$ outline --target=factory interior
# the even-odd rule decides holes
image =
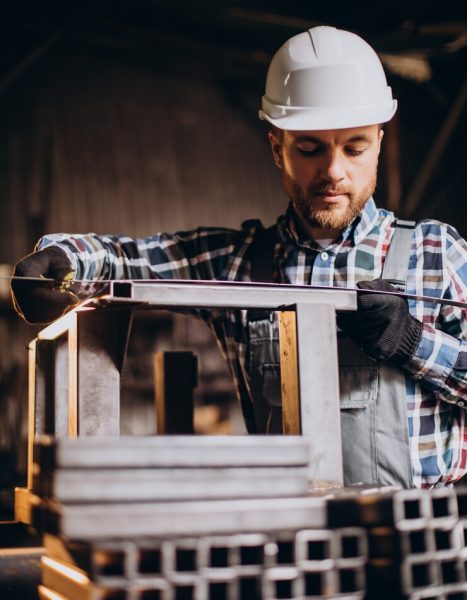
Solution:
[[[10,285],[16,262],[34,250],[39,239],[53,233],[120,235],[140,239],[161,232],[187,232],[199,227],[239,229],[243,222],[258,218],[268,228],[287,210],[288,200],[268,142],[268,123],[257,118],[269,65],[275,52],[291,37],[323,24],[360,35],[376,50],[398,104],[397,114],[385,124],[374,197],[376,205],[409,222],[430,219],[451,225],[463,239],[467,236],[467,205],[463,204],[467,166],[467,6],[460,0],[316,2],[265,0],[81,0],[59,1],[6,0],[0,4],[0,353],[0,599],[5,600],[235,600],[297,598],[452,600],[467,598],[467,487],[462,477],[454,484],[424,490],[363,483],[343,485],[340,428],[325,427],[336,389],[328,362],[335,361],[335,312],[357,302],[351,291],[318,298],[316,310],[300,312],[309,300],[289,300],[297,290],[276,290],[279,299],[262,308],[294,305],[281,320],[281,352],[282,402],[295,397],[283,435],[249,435],[229,369],[212,330],[199,315],[213,306],[256,308],[247,298],[266,297],[269,288],[159,286],[135,282],[96,289],[87,296],[111,295],[113,301],[92,302],[49,325],[25,323],[14,310]],[[314,419],[299,411],[308,385],[320,391]],[[301,365],[307,350],[317,356],[316,366]],[[457,444],[467,449],[467,425]],[[289,326],[298,337],[284,342]],[[313,338],[304,332],[309,325],[318,333]]]

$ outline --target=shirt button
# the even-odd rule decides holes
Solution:
[[[460,401],[456,404],[461,407],[465,406],[464,405],[464,402],[463,401]]]
[[[325,252],[322,252],[320,256],[323,261],[327,261],[329,257],[328,253],[324,251]]]
[[[422,375],[420,374],[415,374],[414,377],[414,379],[419,380],[423,379],[422,378]]]

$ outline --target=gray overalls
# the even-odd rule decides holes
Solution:
[[[397,484],[405,488],[413,487],[412,468],[409,449],[405,378],[403,371],[370,359],[342,333],[338,332],[339,377],[344,476],[344,484],[362,482],[372,484],[388,485]],[[282,433],[278,324],[273,312],[267,314],[263,311],[248,311],[249,349],[247,359],[247,367],[250,377],[256,426],[258,433]],[[393,223],[395,230],[381,276],[404,292],[409,260],[412,234],[415,223],[398,220]],[[259,263],[265,261],[264,248],[268,248],[270,264],[273,245],[268,241],[260,251],[260,237],[271,236],[271,230],[262,230],[255,248],[248,256],[252,262],[252,279],[259,281],[272,281],[272,268],[263,269]]]

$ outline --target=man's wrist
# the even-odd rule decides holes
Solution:
[[[400,344],[389,360],[394,365],[401,366],[408,362],[414,355],[420,343],[423,332],[423,324],[417,319],[411,316],[410,315],[405,328],[405,332]]]

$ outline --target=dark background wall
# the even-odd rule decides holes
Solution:
[[[363,35],[380,51],[400,107],[397,120],[388,125],[377,196],[380,205],[394,207],[401,215],[446,219],[467,233],[467,213],[460,199],[464,191],[466,112],[466,29],[461,2],[358,3],[333,2],[332,10],[317,3],[220,1],[186,2],[44,2],[22,2],[4,2],[0,94],[0,192],[2,206],[0,262],[10,263],[29,250],[39,235],[49,231],[88,230],[144,235],[159,230],[218,224],[237,226],[242,219],[258,216],[271,223],[286,204],[257,111],[271,54],[290,36],[318,23],[347,27]],[[444,146],[437,137],[444,134]]]
[[[52,231],[91,231],[142,236],[159,231],[191,228],[201,224],[237,227],[243,219],[258,217],[270,225],[286,205],[277,171],[272,162],[263,124],[256,118],[268,65],[273,52],[290,36],[320,23],[347,28],[365,37],[380,54],[400,107],[396,118],[387,126],[376,199],[379,205],[393,209],[401,216],[417,218],[433,217],[450,222],[467,236],[467,212],[465,200],[467,64],[466,60],[467,22],[463,1],[353,2],[299,2],[202,0],[198,2],[159,0],[148,1],[40,2],[10,0],[0,3],[0,261],[6,274],[17,259],[31,250],[39,236]],[[0,489],[23,477],[26,392],[26,344],[38,329],[21,324],[10,308],[6,280],[0,279],[2,303],[0,326],[0,454]],[[226,375],[199,328],[166,318],[164,333],[175,338],[178,348],[190,345],[190,335],[207,354],[203,366],[208,382],[204,390],[214,401],[228,397]],[[141,432],[151,405],[151,375],[148,364],[130,356],[130,377],[127,387],[128,431]],[[145,322],[136,327],[135,349],[151,355],[153,326]]]

